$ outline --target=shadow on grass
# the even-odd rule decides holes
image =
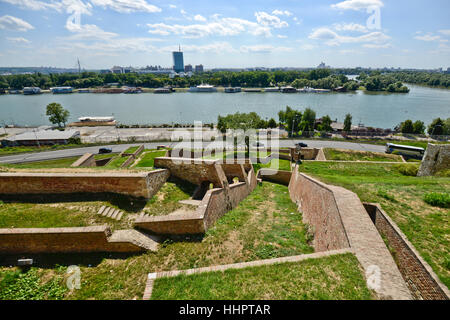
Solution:
[[[133,197],[111,193],[72,193],[68,194],[0,194],[0,200],[6,202],[30,203],[41,204],[56,203],[83,202],[106,201],[124,211],[137,213],[142,211],[148,201],[146,199]]]
[[[68,266],[73,265],[89,267],[96,267],[105,259],[126,259],[133,256],[142,255],[139,253],[71,253],[37,254],[23,254],[0,255],[0,266],[17,266],[17,259],[33,259],[33,267],[46,268],[51,269],[60,266]]]

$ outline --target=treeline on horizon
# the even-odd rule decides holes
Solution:
[[[142,74],[135,73],[119,74],[102,74],[95,72],[48,74],[39,73],[14,75],[0,76],[0,89],[15,89],[20,90],[26,87],[38,87],[45,89],[56,86],[70,86],[76,88],[89,88],[103,86],[112,83],[117,83],[121,86],[125,85],[137,87],[156,88],[167,86],[185,88],[203,83],[208,83],[215,86],[225,86],[256,87],[261,88],[273,86],[286,86],[290,85],[297,88],[310,87],[320,89],[333,89],[341,87],[346,91],[352,91],[362,88],[368,91],[408,92],[409,90],[403,83],[407,83],[448,88],[450,84],[450,75],[428,72],[391,72],[383,73],[379,71],[363,72],[357,77],[357,81],[351,80],[339,69],[316,69],[308,71],[249,71],[233,72],[229,71],[207,72],[195,74],[191,77],[175,77],[171,79],[168,75]]]

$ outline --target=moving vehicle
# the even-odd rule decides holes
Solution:
[[[100,148],[99,150],[99,154],[103,154],[112,153],[112,149],[110,148],[103,147],[105,148]]]
[[[296,146],[297,147],[307,148],[309,146],[307,144],[300,142],[301,143],[297,143]]]
[[[420,159],[420,160],[424,157],[425,149],[423,148],[410,146],[387,143],[386,146],[386,153],[390,154],[394,154],[401,155],[407,158],[411,158]]]

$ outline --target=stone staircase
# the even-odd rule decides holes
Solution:
[[[102,206],[97,213],[99,215],[119,221],[120,221],[123,215],[123,212],[117,209],[105,206]]]

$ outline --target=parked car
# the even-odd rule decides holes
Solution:
[[[301,143],[297,143],[296,146],[297,147],[307,148],[309,146],[307,144],[300,142]]]
[[[99,154],[103,154],[112,153],[112,149],[110,148],[100,148],[99,150]]]

